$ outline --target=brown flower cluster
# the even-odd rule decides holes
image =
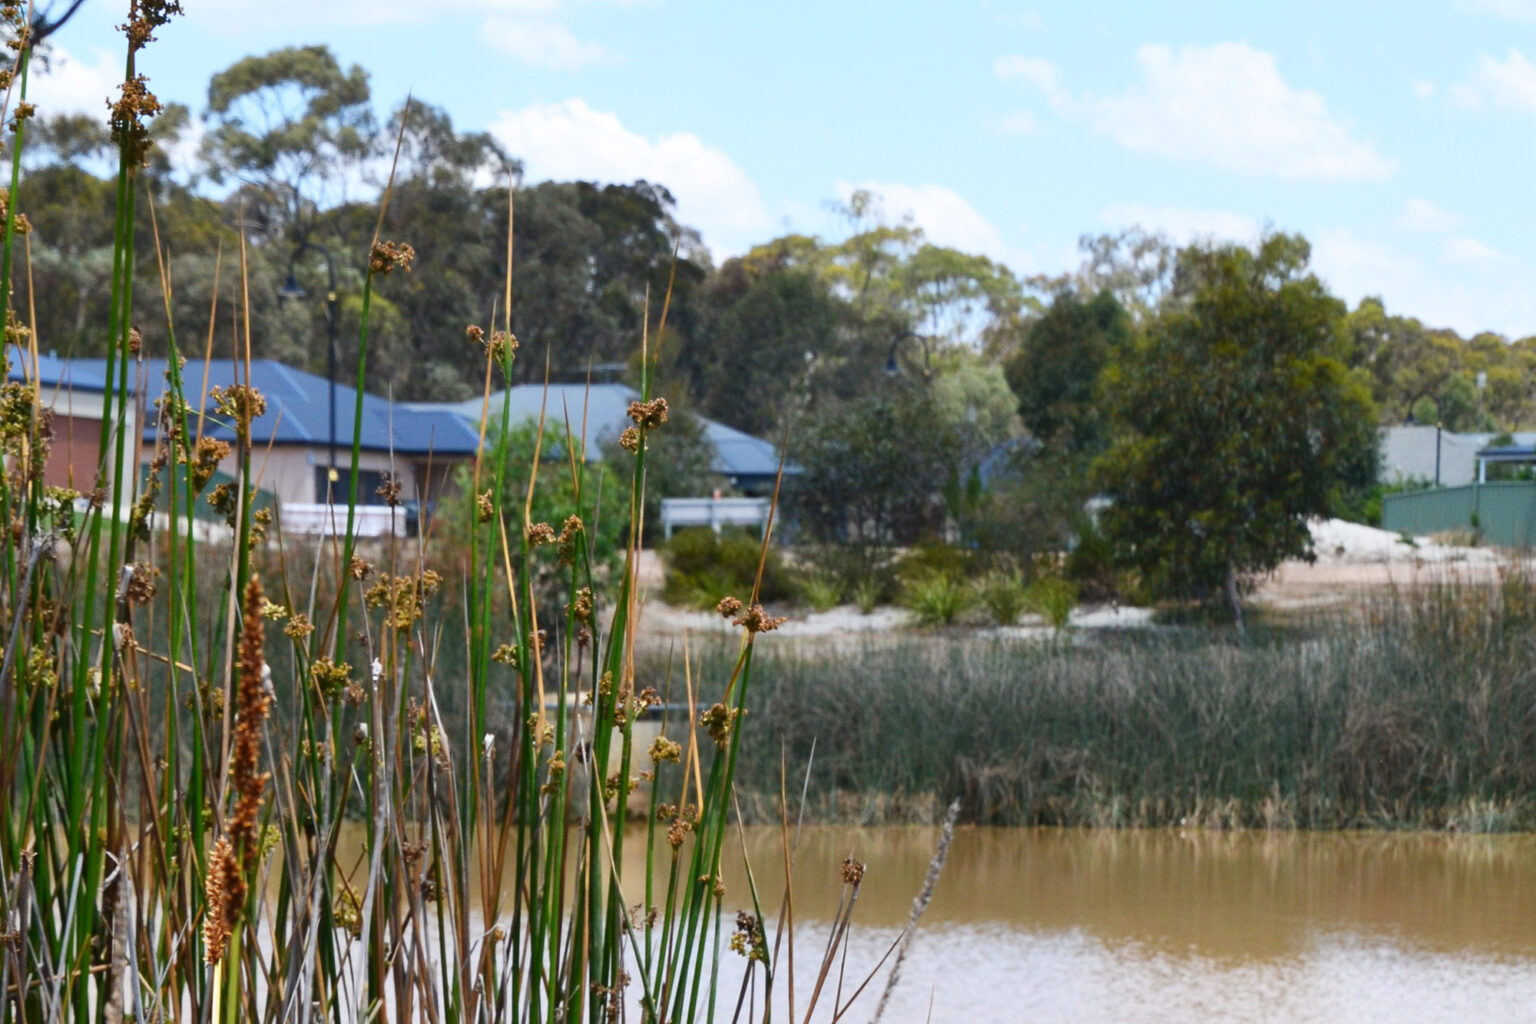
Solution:
[[[145,120],[161,113],[163,106],[155,95],[148,89],[146,77],[141,74],[122,82],[120,96],[116,102],[109,102],[109,123],[113,140],[120,148],[129,166],[138,167],[147,163],[147,158],[152,142]]]
[[[590,588],[583,587],[578,590],[572,603],[571,610],[572,614],[577,621],[583,623],[589,622],[593,611],[593,596]]]
[[[258,389],[236,384],[225,387],[215,387],[209,392],[216,410],[219,414],[233,419],[236,432],[243,440],[249,438],[249,428],[252,421],[265,414],[267,407],[266,399]]]
[[[718,746],[724,746],[737,722],[744,712],[744,709],[731,709],[722,703],[716,703],[700,714],[700,726],[706,729],[711,737]]]
[[[375,242],[371,250],[368,270],[370,275],[387,275],[396,269],[402,269],[409,273],[416,254],[414,248],[408,244],[391,241]]]
[[[728,596],[720,600],[716,607],[717,612],[723,617],[729,619],[735,616],[742,610],[743,606],[742,602],[733,596]]]
[[[397,507],[400,503],[403,487],[398,477],[391,475],[386,475],[375,492],[383,504],[390,507]]]
[[[647,429],[654,429],[668,421],[668,404],[665,398],[659,397],[646,402],[636,401],[630,403],[627,410],[629,418],[638,426]]]
[[[476,505],[477,521],[482,524],[490,522],[494,516],[494,506],[492,500],[492,491],[488,489],[482,493],[476,495]]]
[[[558,540],[558,548],[560,563],[568,565],[576,565],[578,551],[578,545],[583,528],[583,523],[579,516],[572,514],[564,522]]]
[[[621,433],[619,437],[619,443],[620,447],[633,453],[638,453],[640,446],[640,435],[637,427],[627,427]]]
[[[196,443],[190,466],[190,481],[194,495],[199,494],[211,479],[224,458],[230,454],[232,448],[227,442],[208,437],[200,437]]]
[[[130,20],[125,24],[117,26],[127,37],[131,51],[140,50],[154,40],[154,31],[169,22],[171,17],[184,13],[180,0],[139,0],[131,6]]]
[[[846,884],[857,887],[861,884],[865,871],[865,864],[856,860],[851,855],[846,857],[841,866],[840,872],[842,879]]]
[[[678,763],[680,759],[682,749],[680,744],[662,735],[657,735],[648,751],[653,762],[658,765],[664,762]]]
[[[553,527],[544,522],[528,524],[525,528],[525,537],[530,547],[537,547],[544,544],[555,543],[557,538]]]
[[[407,630],[424,614],[424,601],[436,592],[441,582],[441,574],[429,569],[416,576],[404,575],[393,577],[387,574],[381,574],[378,581],[364,593],[365,605],[372,610],[385,609],[385,623],[397,630]]]
[[[350,663],[338,663],[327,657],[318,659],[311,664],[310,674],[313,685],[326,699],[333,699],[341,695],[352,683]]]
[[[284,632],[291,640],[302,641],[313,633],[315,628],[306,613],[294,613],[284,628]]]
[[[787,617],[775,617],[768,614],[761,604],[753,604],[731,620],[733,625],[745,627],[749,632],[756,633],[773,631],[787,621]]]
[[[258,576],[247,584],[239,649],[238,708],[229,772],[229,787],[236,795],[236,804],[227,822],[224,836],[215,845],[205,885],[209,908],[204,930],[208,963],[215,963],[221,958],[244,905],[249,879],[262,848],[256,825],[269,775],[259,770],[262,735],[272,700],[263,681],[264,658],[263,653],[264,629],[261,612],[265,599]]]
[[[766,947],[760,921],[755,914],[745,911],[739,911],[736,917],[736,927],[730,941],[730,947],[732,951],[751,960],[766,960]]]

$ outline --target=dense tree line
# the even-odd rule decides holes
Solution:
[[[1371,482],[1376,422],[1441,421],[1450,429],[1512,429],[1536,423],[1536,342],[1430,328],[1369,298],[1350,311],[1308,272],[1305,240],[1274,234],[1257,247],[1173,244],[1140,230],[1083,239],[1083,265],[1066,276],[1022,278],[987,258],[932,244],[912,222],[887,215],[875,194],[855,193],[840,204],[841,237],[780,236],[717,265],[662,183],[524,182],[519,161],[485,133],[459,131],[445,111],[416,101],[379,122],[367,73],[342,66],[326,47],[296,47],[244,59],[213,77],[202,112],[173,107],[156,120],[157,147],[139,178],[135,315],[149,353],[159,355],[173,326],[182,351],[226,355],[243,346],[246,314],[253,353],[326,373],[328,272],[333,268],[341,363],[355,358],[367,251],[384,205],[383,235],[415,247],[414,273],[393,275],[371,300],[367,387],[406,400],[460,400],[483,387],[483,360],[465,339],[465,325],[503,320],[509,212],[512,216],[512,328],[521,343],[520,381],[634,378],[642,332],[657,346],[659,386],[677,405],[763,437],[791,437],[795,527],[804,539],[878,547],[940,536],[1022,556],[1041,550],[1113,548],[1169,593],[1230,591],[1281,554],[1298,553],[1298,516],[1346,508]],[[92,356],[105,351],[115,194],[104,172],[111,141],[102,123],[43,114],[30,134],[19,204],[32,226],[14,284],[44,350]],[[194,115],[204,123],[193,169],[173,167],[167,153],[186,150]],[[1083,507],[1095,493],[1116,499],[1101,536]],[[1273,525],[1266,534],[1219,521],[1215,507]]]

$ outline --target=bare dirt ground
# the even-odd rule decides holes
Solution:
[[[1496,581],[1501,571],[1519,564],[1513,555],[1488,548],[1470,547],[1427,537],[1407,539],[1389,532],[1334,519],[1312,523],[1315,562],[1288,561],[1258,587],[1252,599],[1259,605],[1281,610],[1358,606],[1365,599],[1385,591],[1445,582],[1484,583]],[[663,563],[653,550],[641,555],[640,582],[644,599],[640,635],[647,645],[670,645],[686,636],[694,640],[729,638],[738,632],[717,614],[668,606],[658,599],[663,583]],[[825,642],[863,642],[875,637],[893,635],[912,624],[910,613],[898,607],[880,607],[867,616],[849,604],[820,613],[797,611],[779,630],[780,637]],[[1073,630],[1144,628],[1153,624],[1152,609],[1107,605],[1079,607],[1072,615]],[[1049,638],[1053,631],[1038,617],[1027,615],[1015,627],[979,627],[975,634],[1010,639]]]

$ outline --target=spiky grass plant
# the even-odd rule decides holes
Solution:
[[[769,519],[750,591],[718,602],[741,634],[721,678],[661,677],[687,715],[641,749],[634,726],[661,698],[635,671],[647,439],[667,426],[668,404],[651,389],[668,303],[641,339],[642,384],[621,443],[633,456],[627,547],[617,578],[607,578],[594,559],[584,425],[563,424],[563,464],[544,466],[535,454],[518,503],[505,459],[476,466],[457,547],[420,538],[364,544],[357,535],[362,397],[372,296],[413,259],[409,245],[386,239],[387,186],[364,273],[345,530],[312,547],[286,536],[256,502],[262,441],[251,432],[266,400],[251,384],[249,304],[241,249],[242,332],[238,379],[201,394],[183,380],[162,246],[154,239],[166,314],[167,378],[160,398],[140,393],[144,342],[127,316],[135,286],[135,211],[154,100],[135,62],[176,3],[135,0],[128,19],[129,61],[111,123],[120,150],[105,414],[91,490],[84,495],[44,486],[48,416],[38,403],[36,347],[5,290],[0,297],[7,352],[29,365],[0,397],[0,516],[12,541],[0,547],[0,605],[6,625],[0,700],[0,1021],[131,1020],[268,1021],[291,1020],[612,1021],[630,1008],[646,1021],[715,1020],[725,892],[721,872],[757,637],[780,623],[758,601],[773,520]],[[30,48],[24,11],[4,5],[19,55],[3,99],[15,122],[0,268],[9,279],[25,189],[19,177]],[[509,379],[516,354],[509,269],[498,325],[468,331],[483,346],[485,395]],[[754,886],[748,883],[745,954],[769,993],[776,970]],[[542,473],[569,474],[571,503],[555,521],[534,521],[532,500]],[[482,449],[505,450],[511,417],[506,406],[481,421]],[[204,501],[226,518],[228,541],[209,541],[192,516]],[[149,475],[137,484],[143,408],[155,410]],[[644,844],[644,871],[625,874],[626,844]],[[233,481],[210,488],[215,469],[234,466]],[[207,432],[216,419],[232,441]]]

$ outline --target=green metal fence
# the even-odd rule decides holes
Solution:
[[[1487,544],[1504,547],[1529,547],[1536,541],[1536,482],[1496,482],[1426,490],[1389,496],[1382,502],[1382,528],[1396,532],[1419,535],[1451,531],[1477,530]]]

